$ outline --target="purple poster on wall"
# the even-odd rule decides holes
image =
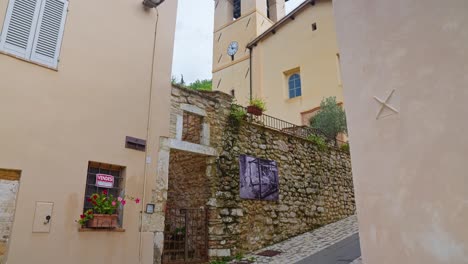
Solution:
[[[240,163],[240,197],[243,199],[272,200],[278,200],[279,194],[278,169],[275,161],[257,158],[245,155],[240,155],[239,159]]]

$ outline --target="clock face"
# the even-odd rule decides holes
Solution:
[[[238,42],[234,41],[232,42],[231,42],[229,46],[227,51],[228,55],[232,56],[236,54],[238,50]]]

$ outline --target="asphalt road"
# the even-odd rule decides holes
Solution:
[[[346,264],[350,263],[361,256],[359,237],[359,234],[355,234],[338,242],[300,261],[294,264]]]

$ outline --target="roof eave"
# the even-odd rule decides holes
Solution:
[[[280,20],[274,24],[264,32],[256,38],[249,43],[248,43],[247,47],[248,49],[252,49],[259,42],[271,33],[276,33],[276,29],[282,26],[286,22],[290,19],[294,20],[296,15],[303,10],[309,5],[313,5],[315,4],[315,0],[306,0],[300,5]]]

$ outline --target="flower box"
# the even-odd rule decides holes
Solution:
[[[253,115],[260,116],[263,114],[263,110],[257,106],[251,105],[247,107],[247,112]]]
[[[125,195],[120,197],[115,198],[112,194],[109,194],[107,188],[101,192],[103,193],[98,192],[93,194],[87,198],[87,202],[91,203],[94,208],[86,210],[83,214],[80,215],[80,219],[75,221],[83,228],[98,229],[114,229],[119,228],[118,216],[117,211],[119,205],[123,206],[127,203],[125,199],[133,200],[136,204],[140,203],[140,199]]]
[[[118,215],[116,214],[109,215],[107,214],[94,214],[93,218],[91,219],[86,222],[86,226],[89,228],[104,228],[108,229],[117,228],[119,227],[118,222]]]

